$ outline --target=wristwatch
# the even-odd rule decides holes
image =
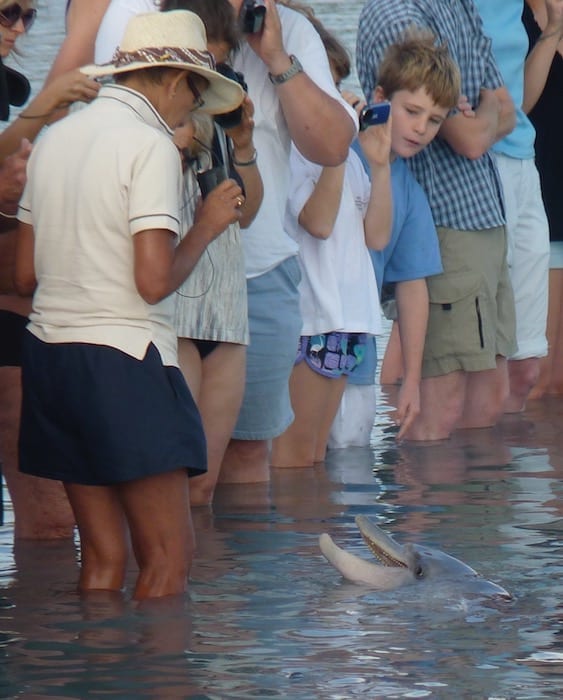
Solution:
[[[277,85],[283,84],[292,78],[299,73],[303,72],[303,68],[300,62],[296,56],[290,55],[291,66],[284,72],[280,74],[274,75],[269,72],[269,78],[272,84]]]

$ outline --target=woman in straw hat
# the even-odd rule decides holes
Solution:
[[[128,552],[128,528],[139,572],[133,596],[136,600],[184,592],[194,547],[186,476],[205,472],[205,443],[199,415],[177,365],[176,335],[171,325],[171,294],[190,273],[207,245],[240,215],[241,189],[233,180],[226,180],[213,190],[198,209],[193,222],[184,222],[183,181],[179,154],[171,134],[196,108],[212,113],[230,112],[243,101],[242,87],[218,74],[207,48],[203,23],[191,12],[140,14],[131,20],[111,64],[83,68],[91,76],[113,76],[116,83],[103,86],[95,103],[55,124],[40,141],[29,162],[29,177],[19,210],[20,223],[15,278],[20,293],[34,293],[32,314],[24,342],[20,470],[63,482],[76,518],[81,544],[80,590],[120,590],[124,583]],[[179,244],[175,241],[186,228],[191,229]]]

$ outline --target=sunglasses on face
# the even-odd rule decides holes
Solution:
[[[189,88],[193,95],[194,100],[191,112],[194,111],[204,106],[205,102],[201,94],[201,93],[207,89],[208,84],[206,80],[200,76],[189,73],[186,77]]]
[[[36,17],[37,11],[36,9],[32,8],[25,10],[19,4],[15,3],[0,10],[0,25],[10,28],[13,27],[21,18],[24,29],[26,32],[32,25]]]

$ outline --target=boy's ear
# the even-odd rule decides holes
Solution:
[[[386,101],[386,97],[383,88],[379,85],[377,85],[374,90],[373,97],[373,102],[376,103]]]

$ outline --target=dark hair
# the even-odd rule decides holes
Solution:
[[[214,42],[226,42],[232,51],[239,47],[240,41],[237,19],[234,9],[228,0],[161,0],[160,7],[161,11],[186,10],[193,12],[199,16],[205,25],[208,40]]]

